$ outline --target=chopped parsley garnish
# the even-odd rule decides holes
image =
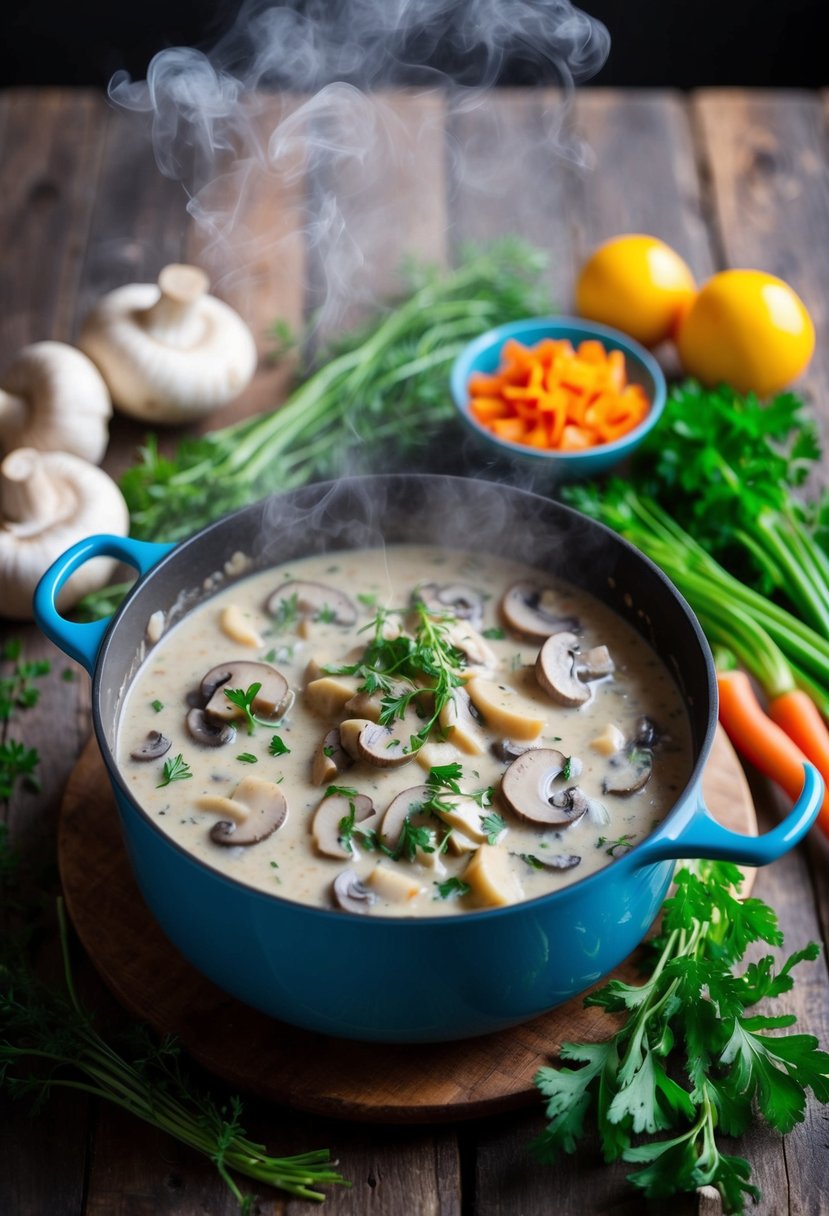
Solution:
[[[361,604],[367,608],[374,608],[377,602],[377,595],[369,593],[358,593],[356,597]]]
[[[277,632],[285,632],[296,626],[298,618],[298,595],[296,592],[279,601],[276,611],[272,614]]]
[[[244,763],[249,764],[257,763],[257,757],[251,753],[246,752],[237,755],[237,760]]]
[[[438,897],[443,900],[454,897],[462,897],[468,894],[471,889],[470,885],[458,877],[451,877],[443,881],[434,883],[438,893]]]
[[[605,847],[605,851],[609,856],[614,857],[617,851],[622,849],[626,851],[631,848],[637,834],[624,834],[615,840],[602,836],[597,839],[596,847],[599,848]]]
[[[394,860],[402,857],[411,862],[415,859],[418,849],[425,853],[435,853],[435,832],[423,826],[417,826],[412,823],[408,814],[404,820],[399,839],[396,847],[393,852]]]
[[[497,841],[498,837],[506,830],[506,824],[500,815],[496,812],[492,812],[481,819],[481,828],[486,835],[487,841],[490,845],[494,845]]]
[[[160,699],[156,699],[151,702],[151,708],[158,714],[164,708],[164,704]]]
[[[560,775],[563,780],[568,781],[571,779],[572,771],[572,756],[565,757],[565,761],[560,774]]]
[[[291,750],[288,746],[278,734],[274,734],[270,740],[269,749],[270,755],[275,756],[290,754]]]
[[[522,853],[512,855],[517,856],[533,869],[540,870],[545,868],[543,863],[536,857],[532,854]]]
[[[504,629],[497,627],[492,627],[484,630],[481,636],[490,640],[503,640],[506,636]]]
[[[180,752],[176,757],[166,760],[163,767],[163,771],[162,780],[157,784],[156,788],[161,788],[175,781],[187,779],[193,776],[189,764],[183,760],[183,756]]]
[[[407,750],[416,752],[427,741],[433,729],[438,727],[441,714],[450,701],[455,690],[462,682],[461,676],[466,663],[466,656],[448,641],[446,623],[434,618],[424,604],[418,601],[413,605],[418,618],[413,637],[403,633],[391,638],[384,637],[385,627],[391,613],[381,608],[368,628],[373,628],[373,635],[358,663],[342,666],[325,666],[327,674],[356,676],[360,681],[360,691],[368,694],[381,693],[379,724],[390,727],[414,707],[424,724],[411,735]],[[431,694],[430,712],[420,711],[424,693]]]

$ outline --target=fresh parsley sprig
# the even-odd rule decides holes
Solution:
[[[175,757],[167,759],[163,766],[161,782],[157,783],[156,788],[162,788],[176,781],[192,778],[193,774],[188,763],[183,759],[183,755],[179,753]]]
[[[639,1166],[628,1178],[649,1197],[658,1198],[708,1185],[718,1188],[727,1213],[742,1213],[746,1196],[759,1197],[747,1161],[720,1151],[715,1133],[733,1136],[745,1132],[756,1110],[768,1124],[784,1134],[804,1118],[807,1089],[822,1103],[829,1102],[829,1057],[810,1034],[765,1034],[791,1027],[795,1016],[757,1015],[753,1006],[793,988],[792,970],[801,962],[815,960],[820,952],[814,942],[795,952],[775,971],[773,955],[766,955],[738,971],[748,945],[759,940],[778,947],[783,940],[774,911],[756,897],[739,901],[740,870],[725,862],[687,862],[675,873],[676,893],[665,902],[660,932],[646,947],[653,964],[647,979],[637,986],[615,979],[584,1001],[626,1018],[622,1026],[605,1043],[563,1044],[560,1058],[578,1067],[542,1068],[534,1079],[547,1104],[548,1125],[533,1147],[542,1160],[553,1161],[559,1152],[575,1152],[591,1110],[595,1117],[606,1161],[621,1159]],[[658,1136],[642,1143],[639,1136]]]
[[[410,737],[407,750],[416,751],[426,743],[456,689],[461,684],[466,658],[449,640],[446,621],[435,617],[421,601],[412,606],[416,617],[413,636],[402,632],[392,638],[384,636],[385,627],[390,617],[403,614],[385,609],[378,611],[370,625],[373,635],[360,659],[354,664],[325,667],[328,674],[354,676],[360,680],[360,690],[370,695],[381,693],[380,725],[392,726],[414,708],[423,724]],[[431,702],[429,710],[421,708],[427,697]]]

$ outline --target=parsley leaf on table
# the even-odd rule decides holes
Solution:
[[[605,1044],[562,1044],[561,1061],[580,1065],[541,1068],[534,1081],[546,1102],[548,1125],[533,1146],[540,1159],[551,1162],[560,1151],[575,1152],[589,1115],[595,1118],[606,1160],[622,1159],[639,1167],[628,1179],[652,1199],[711,1185],[719,1190],[726,1213],[742,1213],[746,1196],[760,1197],[747,1161],[721,1152],[715,1134],[742,1135],[757,1112],[774,1129],[786,1133],[804,1118],[809,1088],[819,1102],[829,1102],[829,1057],[811,1034],[779,1034],[796,1023],[794,1016],[751,1012],[760,1000],[767,1000],[792,989],[794,966],[818,958],[819,948],[813,943],[791,954],[778,968],[770,954],[739,968],[749,944],[760,941],[777,946],[783,944],[775,913],[759,899],[737,899],[741,875],[735,866],[721,862],[692,862],[677,870],[675,893],[665,903],[659,932],[646,945],[652,965],[649,976],[636,985],[613,979],[584,1002],[624,1016],[624,1022]]]

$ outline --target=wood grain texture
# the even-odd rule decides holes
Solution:
[[[826,155],[825,115],[819,97],[812,93],[746,92],[734,90],[702,90],[692,103],[706,173],[710,181],[713,216],[725,266],[758,268],[783,278],[801,295],[814,320],[819,339],[811,365],[796,387],[807,392],[823,431],[824,443],[829,439],[829,350],[825,338],[829,321],[829,301],[825,285],[829,282],[829,166]],[[829,484],[829,470],[825,466],[815,474],[815,484]]]
[[[74,301],[96,188],[104,119],[102,98],[63,90],[30,92],[17,90],[0,95],[0,152],[3,166],[3,188],[0,192],[0,226],[5,238],[0,270],[0,293],[5,304],[0,319],[0,365],[6,365],[23,345],[47,338],[67,340],[72,329]],[[78,750],[89,731],[87,681],[62,679],[63,671],[81,672],[28,623],[15,623],[3,635],[21,640],[24,660],[47,659],[53,664],[50,674],[36,682],[41,694],[39,704],[0,726],[0,740],[22,740],[39,751],[40,792],[19,784],[9,804],[0,806],[26,880],[52,895],[54,891],[54,845],[59,799]],[[38,1216],[47,1211],[57,1216],[76,1216],[82,1207],[89,1102],[81,1095],[57,1094],[35,1121],[22,1103],[0,1103],[0,1210],[20,1216]],[[54,957],[40,960],[48,973],[54,974]]]
[[[133,881],[119,835],[114,801],[96,745],[90,742],[70,780],[62,806],[59,853],[64,892],[75,927],[101,975],[122,1003],[161,1033],[174,1033],[200,1064],[245,1091],[324,1115],[381,1122],[442,1122],[508,1110],[534,1100],[533,1075],[564,1039],[602,1038],[610,1024],[600,1009],[583,1007],[580,997],[540,1018],[512,1030],[456,1044],[419,1045],[416,1052],[405,1046],[347,1043],[281,1025],[227,996],[198,974],[174,950],[149,916]],[[754,831],[753,806],[743,774],[724,735],[719,734],[704,791],[713,813],[740,831]],[[624,975],[635,975],[633,964],[624,964]]]

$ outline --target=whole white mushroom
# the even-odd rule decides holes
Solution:
[[[53,341],[41,341],[23,348],[0,377],[0,451],[9,452],[16,448],[30,446],[45,451],[64,451],[96,464],[103,458],[108,439],[108,423],[113,410],[108,389],[96,366],[85,354],[69,345]]]
[[[126,536],[129,529],[129,512],[117,486],[101,469],[73,455],[61,452],[40,452],[32,448],[20,448],[8,454],[0,465],[0,616],[16,619],[32,619],[32,596],[39,580],[50,564],[74,543],[101,531]],[[84,564],[65,584],[58,599],[58,608],[64,612],[85,595],[106,585],[117,564],[113,558],[99,557]]]
[[[136,418],[158,424],[188,422],[200,418],[235,398],[247,386],[256,368],[257,354],[253,336],[236,311],[207,292],[209,284],[206,274],[196,267],[173,263],[162,270],[157,284],[134,284],[123,286],[103,297],[84,323],[78,345],[97,365],[106,382],[116,408]]]

